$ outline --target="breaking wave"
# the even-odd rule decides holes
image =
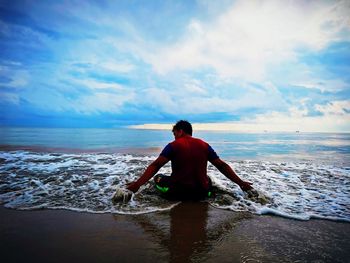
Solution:
[[[126,203],[113,203],[111,199],[117,187],[122,187],[127,183],[139,177],[147,166],[156,157],[133,154],[97,153],[51,153],[27,151],[0,151],[0,201],[5,207],[22,210],[47,209],[65,209],[95,213],[106,213],[137,214],[169,209],[174,206],[174,202],[165,200],[158,196],[150,183],[146,185]],[[350,221],[350,168],[327,164],[319,164],[310,161],[290,162],[277,162],[253,160],[243,160],[235,162],[228,162],[237,173],[245,180],[253,182],[254,188],[267,198],[265,203],[251,198],[237,186],[226,178],[210,165],[208,169],[208,174],[212,179],[216,192],[215,196],[207,201],[215,207],[237,211],[247,211],[257,214],[274,214],[280,216],[304,220],[315,218],[345,221]],[[170,165],[166,165],[160,172],[166,174],[171,172]]]

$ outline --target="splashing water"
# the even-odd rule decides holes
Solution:
[[[121,213],[126,214],[145,213],[173,208],[176,203],[165,200],[157,195],[151,183],[147,184],[127,202],[113,202],[112,198],[117,188],[121,187],[139,177],[150,162],[154,160],[154,156],[104,153],[87,153],[79,154],[51,153],[24,151],[1,151],[0,156],[0,201],[5,207],[24,210],[41,209],[45,208],[54,209],[65,209],[97,213]],[[208,166],[208,174],[211,178],[216,191],[215,197],[207,200],[215,207],[237,211],[248,211],[258,214],[265,214],[270,213],[287,217],[305,220],[312,218],[320,218],[346,221],[350,221],[350,168],[326,164],[317,164],[313,162],[273,162],[253,160],[245,160],[236,162],[228,162],[237,173],[245,180],[253,182],[254,188],[258,190],[257,195],[248,194],[241,191],[239,187],[227,179],[212,166]],[[159,172],[170,175],[171,169],[169,163]]]

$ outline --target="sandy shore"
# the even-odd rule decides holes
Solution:
[[[1,255],[1,262],[162,262],[349,262],[350,256],[350,224],[323,220],[298,221],[272,216],[259,216],[216,209],[204,203],[182,203],[170,211],[140,215],[91,214],[57,210],[23,211],[16,211],[0,207]]]

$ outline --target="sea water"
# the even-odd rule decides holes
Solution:
[[[176,203],[164,200],[157,195],[151,183],[144,185],[138,193],[128,202],[113,203],[112,197],[116,189],[138,178],[149,164],[155,159],[163,147],[174,138],[170,131],[115,129],[47,129],[25,128],[0,128],[0,203],[9,208],[24,210],[43,209],[65,209],[95,213],[113,213],[134,214],[145,213],[172,208]],[[207,201],[215,207],[237,211],[245,211],[257,214],[271,214],[303,220],[314,218],[350,221],[350,134],[310,133],[251,133],[207,132],[201,131],[194,134],[210,143],[220,157],[226,161],[242,179],[252,182],[255,189],[268,198],[268,202],[262,202],[252,199],[237,186],[215,169],[212,165],[208,165],[208,173],[217,191],[216,195]],[[159,171],[165,174],[172,173],[169,163]],[[133,151],[137,148],[145,151]],[[147,150],[151,148],[156,150],[152,152]]]

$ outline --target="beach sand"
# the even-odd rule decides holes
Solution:
[[[169,211],[138,215],[93,214],[61,210],[16,211],[0,207],[1,255],[0,262],[162,262],[350,262],[350,224],[323,220],[298,221],[274,216],[259,216],[246,213],[227,211],[214,208],[205,203],[181,203]]]

